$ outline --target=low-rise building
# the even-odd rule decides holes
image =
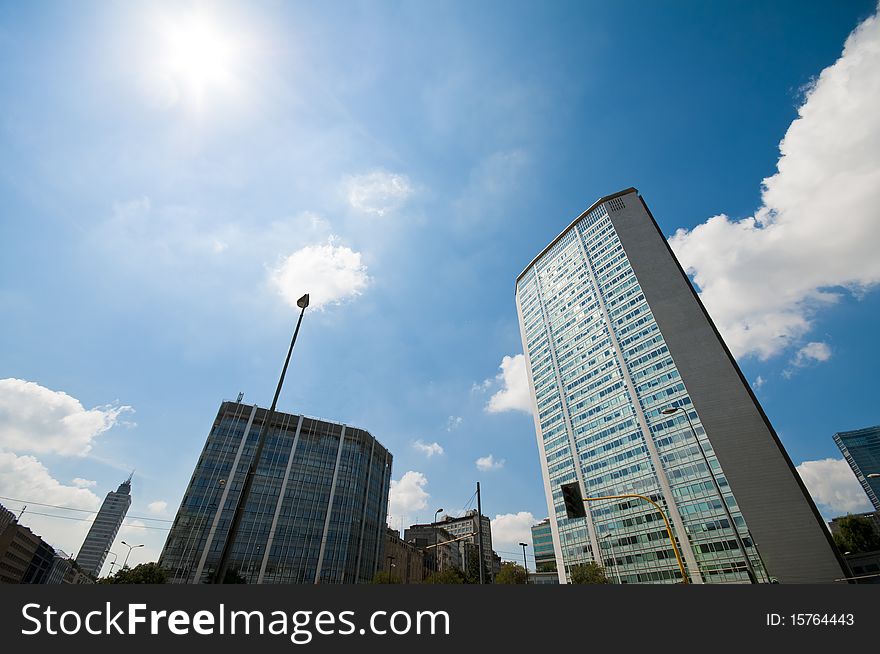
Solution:
[[[393,578],[404,584],[421,584],[425,577],[425,550],[412,543],[400,538],[399,531],[386,527],[385,538],[385,565],[383,569]]]

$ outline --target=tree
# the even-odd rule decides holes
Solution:
[[[521,566],[512,562],[503,562],[499,572],[496,576],[495,583],[500,584],[528,584],[528,572]]]
[[[132,568],[124,567],[111,576],[101,579],[98,583],[107,584],[162,584],[166,583],[168,575],[167,571],[156,563],[144,563]]]
[[[834,535],[834,541],[838,548],[843,552],[857,553],[880,550],[880,535],[870,519],[855,515],[847,515],[839,520],[839,529]]]
[[[475,547],[469,549],[468,555],[467,568],[465,575],[466,580],[465,583],[476,584],[480,584],[480,559],[478,549]],[[485,583],[490,583],[491,576],[484,560],[482,563]]]
[[[398,584],[402,583],[400,578],[387,571],[379,571],[375,574],[372,584]]]
[[[593,561],[588,563],[571,566],[571,580],[573,584],[608,584],[611,582],[606,575],[603,567]]]
[[[425,579],[424,583],[429,584],[462,584],[467,583],[467,579],[464,573],[457,567],[450,567],[438,572],[433,572]]]

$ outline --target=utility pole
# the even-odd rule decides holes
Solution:
[[[477,516],[478,525],[477,529],[478,537],[479,571],[479,583],[484,585],[484,563],[483,544],[482,521],[480,483],[477,481],[476,488],[478,515]]]

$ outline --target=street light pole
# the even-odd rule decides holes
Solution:
[[[113,568],[116,564],[117,558],[118,558],[117,554],[111,551],[107,553],[114,555],[114,559],[110,564],[110,571],[109,573],[111,577],[113,573]]]
[[[519,544],[523,549],[524,564],[524,568],[526,572],[526,584],[530,583],[529,582],[529,574],[528,570],[527,563],[526,551],[527,543],[521,542]]]
[[[136,548],[144,547],[144,544],[131,545],[122,540],[121,543],[129,548],[128,552],[125,558],[122,568],[123,569],[127,567],[127,562],[132,550]]]
[[[438,518],[438,514],[444,511],[444,508],[440,508],[434,512],[433,528],[434,538],[434,561],[435,573],[439,573],[440,569],[440,551],[438,545],[438,529],[437,524]]]
[[[611,551],[612,561],[614,566],[615,576],[616,576],[618,585],[622,584],[619,571],[614,550],[612,539],[613,534],[609,532],[602,538],[607,540]]]
[[[687,410],[679,406],[673,406],[662,410],[661,413],[665,415],[672,415],[680,411],[683,411],[702,457],[716,490],[718,494],[731,528],[734,533],[738,546],[743,555],[747,573],[752,584],[758,583],[757,576],[750,560],[744,544],[714,472],[711,467],[708,458],[696,432]]]
[[[247,473],[243,487],[235,507],[229,531],[225,540],[220,559],[212,583],[224,583],[228,568],[233,545],[238,533],[241,521],[265,443],[270,424],[274,417],[275,411],[292,353],[298,334],[305,310],[309,305],[309,295],[305,294],[297,301],[297,305],[301,310],[272,402],[260,430],[256,448]]]

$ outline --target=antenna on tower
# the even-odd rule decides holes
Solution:
[[[134,474],[136,470],[132,470],[132,471],[125,483],[126,484],[130,485]]]
[[[241,403],[243,399],[244,395],[244,393],[243,392],[239,392],[237,399],[237,403]]]

